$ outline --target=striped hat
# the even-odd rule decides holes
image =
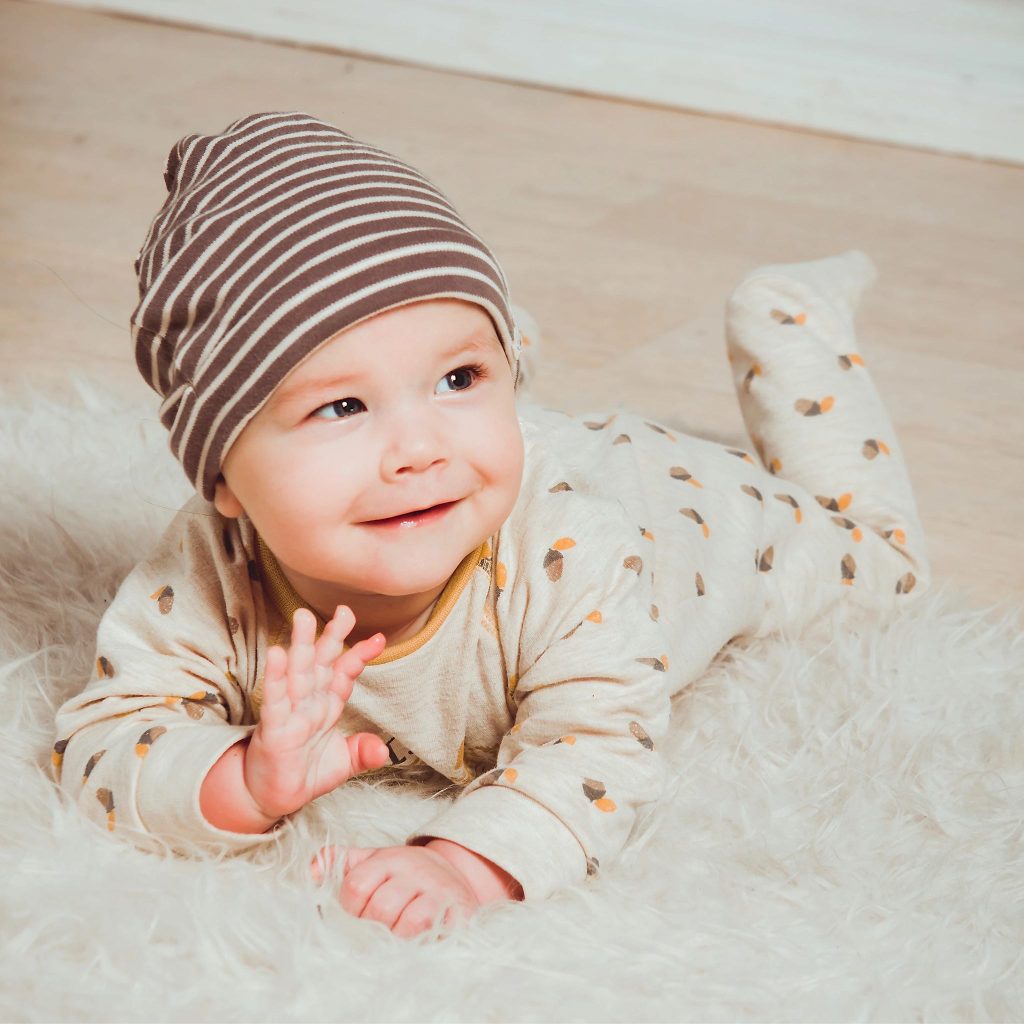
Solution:
[[[217,135],[184,137],[170,151],[164,176],[169,195],[152,224],[135,263],[141,299],[130,320],[137,365],[144,378],[161,397],[160,418],[170,432],[170,446],[196,488],[211,501],[224,457],[242,430],[288,374],[317,347],[341,331],[388,309],[430,298],[454,298],[479,304],[490,315],[516,379],[521,337],[513,317],[505,274],[487,246],[463,221],[445,196],[423,175],[395,157],[313,117],[300,113],[265,113],[244,117]]]

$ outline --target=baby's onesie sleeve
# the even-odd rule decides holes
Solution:
[[[668,726],[669,700],[667,646],[651,600],[651,576],[644,534],[616,501],[578,495],[569,490],[556,491],[539,502],[521,537],[512,539],[512,562],[494,567],[504,586],[497,599],[498,623],[515,721],[499,746],[496,768],[475,779],[449,808],[425,826],[412,842],[438,837],[457,842],[499,865],[522,885],[526,898],[541,898],[597,872],[620,854],[641,807],[660,797],[666,772],[658,745]]]
[[[230,833],[208,824],[199,807],[199,789],[210,768],[229,747],[249,736],[253,728],[247,700],[260,661],[258,617],[262,612],[253,594],[256,565],[239,522],[219,517],[212,505],[195,498],[179,512],[150,556],[131,570],[99,624],[93,678],[79,695],[67,701],[56,714],[57,739],[52,756],[55,777],[88,817],[105,828],[144,844],[149,836],[180,850],[192,847],[234,851],[267,841],[271,836]]]

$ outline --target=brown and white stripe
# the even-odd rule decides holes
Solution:
[[[152,224],[135,263],[140,299],[130,321],[138,369],[163,400],[159,411],[174,452],[198,491],[211,500],[224,455],[246,425],[290,371],[316,348],[342,330],[383,311],[423,299],[447,297],[475,302],[490,315],[516,377],[521,338],[512,313],[506,277],[490,249],[463,221],[445,196],[422,174],[395,157],[313,117],[300,113],[266,113],[244,117],[216,136],[186,136],[171,149],[164,175],[169,195]]]

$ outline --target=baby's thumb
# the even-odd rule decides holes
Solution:
[[[380,768],[390,762],[390,753],[388,747],[381,738],[371,733],[360,733],[347,738],[352,775]]]

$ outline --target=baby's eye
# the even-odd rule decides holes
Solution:
[[[312,415],[316,418],[333,419],[348,418],[360,412],[366,411],[366,407],[359,399],[348,397],[327,404],[314,411]]]
[[[438,393],[465,391],[485,375],[483,368],[477,365],[469,365],[450,371],[439,381],[436,389]]]

